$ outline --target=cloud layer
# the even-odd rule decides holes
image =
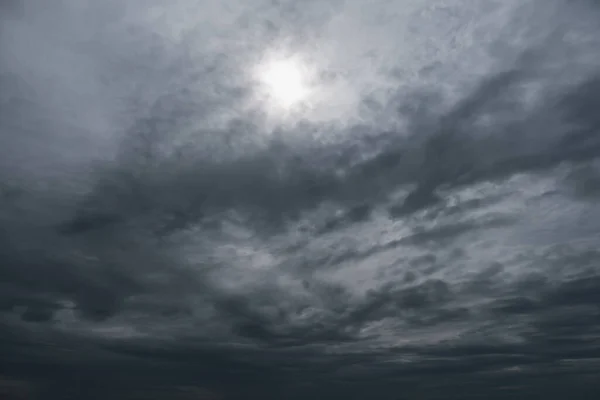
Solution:
[[[597,241],[600,230],[600,143],[597,6],[594,2],[536,1],[374,1],[367,8],[359,1],[219,3],[182,0],[171,2],[58,2],[54,5],[2,3],[0,49],[0,374],[29,382],[50,398],[83,395],[104,398],[135,392],[144,399],[163,390],[205,398],[365,398],[518,398],[597,394],[600,274]],[[310,59],[321,73],[322,96],[312,110],[279,119],[254,100],[248,72],[265,52],[281,48]]]

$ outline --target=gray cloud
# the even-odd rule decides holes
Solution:
[[[217,4],[181,0],[170,3],[60,2],[53,6],[1,3],[8,11],[0,19],[0,374],[30,381],[56,399],[94,391],[97,399],[140,390],[182,392],[191,385],[224,398],[330,398],[517,398],[597,391],[594,366],[598,358],[598,216],[598,99],[596,5],[590,2],[490,1],[476,5],[458,1],[376,1],[367,8],[359,2],[272,2]],[[324,100],[312,109],[285,119],[255,99],[249,71],[265,52],[279,47],[300,53],[316,66]]]

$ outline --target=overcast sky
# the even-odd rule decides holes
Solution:
[[[600,52],[599,3],[591,0],[231,0],[58,0],[0,2],[0,391],[17,380],[46,399],[106,399],[136,392],[141,400],[193,389],[201,399],[463,399],[598,398],[600,359]]]

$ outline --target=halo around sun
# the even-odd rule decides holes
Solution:
[[[272,57],[265,60],[259,64],[256,70],[256,76],[262,93],[271,106],[276,106],[288,110],[306,102],[311,92],[308,80],[309,80],[307,67],[298,59],[290,57]]]
[[[291,60],[283,60],[279,61],[274,61],[265,66],[262,78],[263,83],[266,85],[273,98],[286,107],[296,104],[305,98],[308,90],[304,81],[300,67]]]

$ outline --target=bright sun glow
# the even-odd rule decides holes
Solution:
[[[289,108],[302,102],[307,96],[309,91],[307,86],[305,73],[302,68],[301,64],[290,59],[286,60],[282,60],[272,61],[265,64],[260,68],[259,77],[267,92],[268,96],[274,100],[279,105],[286,108]]]

